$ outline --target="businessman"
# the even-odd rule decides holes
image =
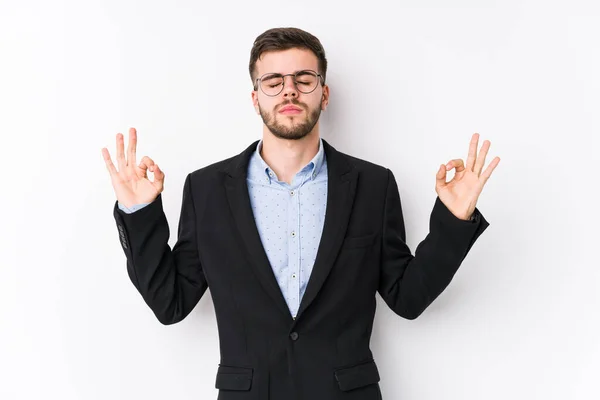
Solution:
[[[479,134],[472,135],[466,161],[457,158],[440,165],[435,178],[436,197],[430,217],[429,232],[412,255],[406,241],[400,195],[394,175],[390,169],[340,152],[320,137],[319,116],[328,107],[330,90],[326,83],[327,62],[321,42],[312,34],[296,28],[270,29],[257,37],[251,50],[249,66],[253,106],[264,122],[262,137],[236,155],[189,173],[185,179],[177,240],[172,250],[168,244],[169,230],[161,199],[165,174],[155,161],[145,155],[138,164],[136,157],[137,131],[130,128],[126,155],[123,134],[116,134],[116,168],[106,147],[101,150],[117,198],[113,212],[131,281],[161,324],[173,324],[185,319],[208,289],[214,303],[220,342],[220,359],[215,368],[219,400],[381,400],[380,376],[369,345],[376,306],[376,292],[397,315],[410,320],[417,318],[449,284],[470,249],[489,224],[475,206],[482,190],[500,160],[498,156],[483,170],[490,143],[486,140],[478,153]],[[447,183],[446,173],[454,168],[455,176]]]

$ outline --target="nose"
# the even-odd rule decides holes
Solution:
[[[284,79],[283,86],[284,84],[283,92],[283,96],[286,97],[298,97],[298,91],[295,84],[294,80],[294,76],[290,75],[287,75],[282,78]],[[287,85],[286,83],[286,79],[288,79]]]

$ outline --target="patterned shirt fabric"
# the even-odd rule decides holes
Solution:
[[[262,243],[276,279],[293,317],[295,317],[312,271],[323,229],[327,199],[327,165],[322,142],[320,141],[318,154],[294,176],[291,184],[279,180],[276,174],[265,162],[260,154],[262,143],[262,139],[251,157],[248,168],[247,181],[252,209]]]

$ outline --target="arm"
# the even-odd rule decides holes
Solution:
[[[411,320],[417,318],[441,293],[448,285],[475,241],[489,225],[479,210],[475,209],[472,220],[457,219],[437,197],[430,218],[430,232],[418,246],[413,257],[406,243],[406,236],[399,192],[393,173],[388,170],[388,180],[383,219],[381,272],[378,291],[388,306],[398,315]]]
[[[162,206],[161,194],[152,202],[142,209],[130,214],[124,212],[115,204],[114,215],[121,238],[121,244],[127,259],[127,271],[132,282],[160,322],[166,325],[176,323],[184,319],[196,305],[208,287],[200,262],[196,240],[196,215],[192,195],[190,174],[185,180],[177,241],[172,250],[168,245],[169,227]]]

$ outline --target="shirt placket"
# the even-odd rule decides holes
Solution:
[[[288,231],[291,233],[288,241],[288,256],[289,264],[288,275],[289,285],[288,285],[292,311],[293,316],[295,317],[299,307],[300,299],[300,251],[300,234],[299,213],[298,188],[290,188],[287,193],[288,197]]]

